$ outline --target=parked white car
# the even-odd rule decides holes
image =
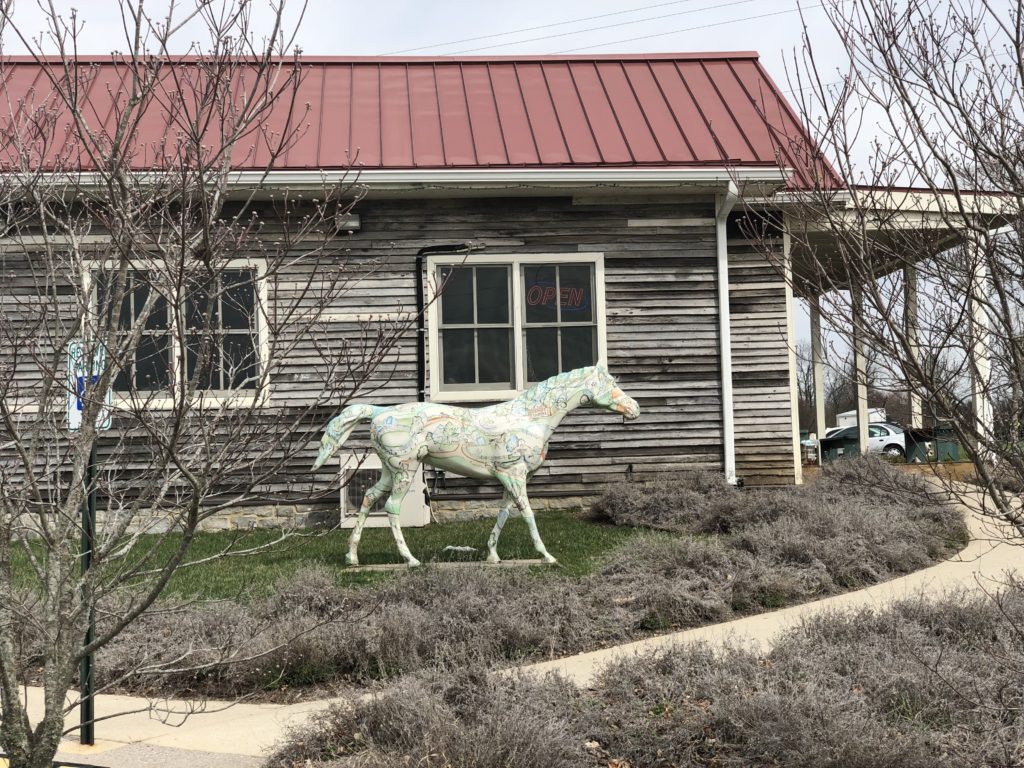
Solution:
[[[876,422],[868,425],[868,453],[879,453],[893,458],[906,456],[905,432],[902,426],[889,422]],[[826,431],[825,437],[829,439],[838,438],[855,438],[858,431],[856,425],[851,427],[833,428]]]

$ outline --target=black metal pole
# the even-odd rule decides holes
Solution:
[[[92,563],[95,535],[96,513],[96,445],[94,440],[90,452],[85,474],[85,491],[82,507],[81,570],[83,578],[83,601],[91,601],[91,596],[84,582]],[[90,652],[82,657],[80,664],[80,743],[86,745],[94,745],[94,675],[93,654]],[[91,605],[88,608],[88,624],[84,641],[84,647],[91,645],[95,635],[95,613]]]

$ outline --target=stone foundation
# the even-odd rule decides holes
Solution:
[[[267,505],[243,507],[218,514],[203,521],[199,530],[212,531],[324,527],[332,527],[339,523],[340,509],[337,504],[325,505]],[[431,503],[431,522],[463,521],[497,517],[501,504],[499,499],[481,500],[435,499]],[[597,496],[574,496],[572,497],[538,498],[530,499],[533,509],[539,512],[555,509],[589,509]],[[130,527],[130,532],[162,533],[168,529],[169,521],[139,519]],[[102,530],[106,520],[106,513],[100,509],[97,515],[97,530]]]
[[[500,499],[482,500],[434,499],[431,503],[431,519],[436,522],[464,521],[485,518],[495,518],[500,511],[501,503]],[[575,497],[530,498],[530,504],[535,511],[558,509],[588,509],[598,497],[594,496],[573,496]]]
[[[329,527],[338,524],[340,512],[337,504],[329,506],[299,505],[267,505],[243,507],[220,513],[202,521],[199,526],[199,530],[208,531],[301,528],[320,526]],[[171,527],[169,519],[149,519],[139,516],[129,528],[129,533],[141,532],[148,533],[163,533]],[[107,514],[100,509],[97,513],[97,530],[102,531],[107,519]]]

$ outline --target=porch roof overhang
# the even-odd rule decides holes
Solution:
[[[965,190],[859,186],[826,193],[790,191],[777,193],[772,200],[773,206],[784,214],[785,228],[790,236],[794,281],[797,288],[804,284],[809,292],[824,279],[835,288],[849,288],[852,281],[847,261],[851,253],[870,248],[870,268],[873,277],[881,277],[907,265],[930,258],[963,242],[970,231],[980,234],[1005,227],[1021,215],[1017,199],[1001,193]],[[857,276],[862,277],[865,264],[861,264]]]

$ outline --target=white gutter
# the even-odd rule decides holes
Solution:
[[[363,184],[370,187],[413,186],[420,184],[574,184],[578,183],[649,184],[676,183],[718,185],[734,180],[744,183],[785,183],[792,172],[775,167],[755,168],[711,168],[682,166],[671,168],[662,167],[652,168],[503,168],[382,170],[270,171],[264,183],[286,186],[345,181]],[[241,171],[232,175],[231,182],[243,185],[259,183],[263,176],[261,172]]]
[[[737,481],[736,470],[735,435],[731,346],[731,327],[729,301],[729,273],[727,239],[727,220],[738,199],[738,191],[734,181],[729,179],[724,194],[718,195],[716,217],[717,271],[719,322],[720,348],[721,389],[723,428],[724,468],[727,483],[735,485]]]
[[[353,184],[375,189],[416,189],[422,187],[485,187],[491,185],[549,186],[559,185],[574,186],[589,184],[635,186],[720,187],[734,181],[742,184],[779,186],[787,181],[793,171],[774,167],[743,168],[679,166],[675,167],[518,168],[352,169],[236,171],[227,175],[228,186],[242,188],[265,187],[315,190],[339,184]],[[94,172],[41,174],[32,178],[75,187],[102,187],[105,176]],[[156,182],[163,174],[150,171],[139,171],[136,177],[143,181],[149,178]]]

